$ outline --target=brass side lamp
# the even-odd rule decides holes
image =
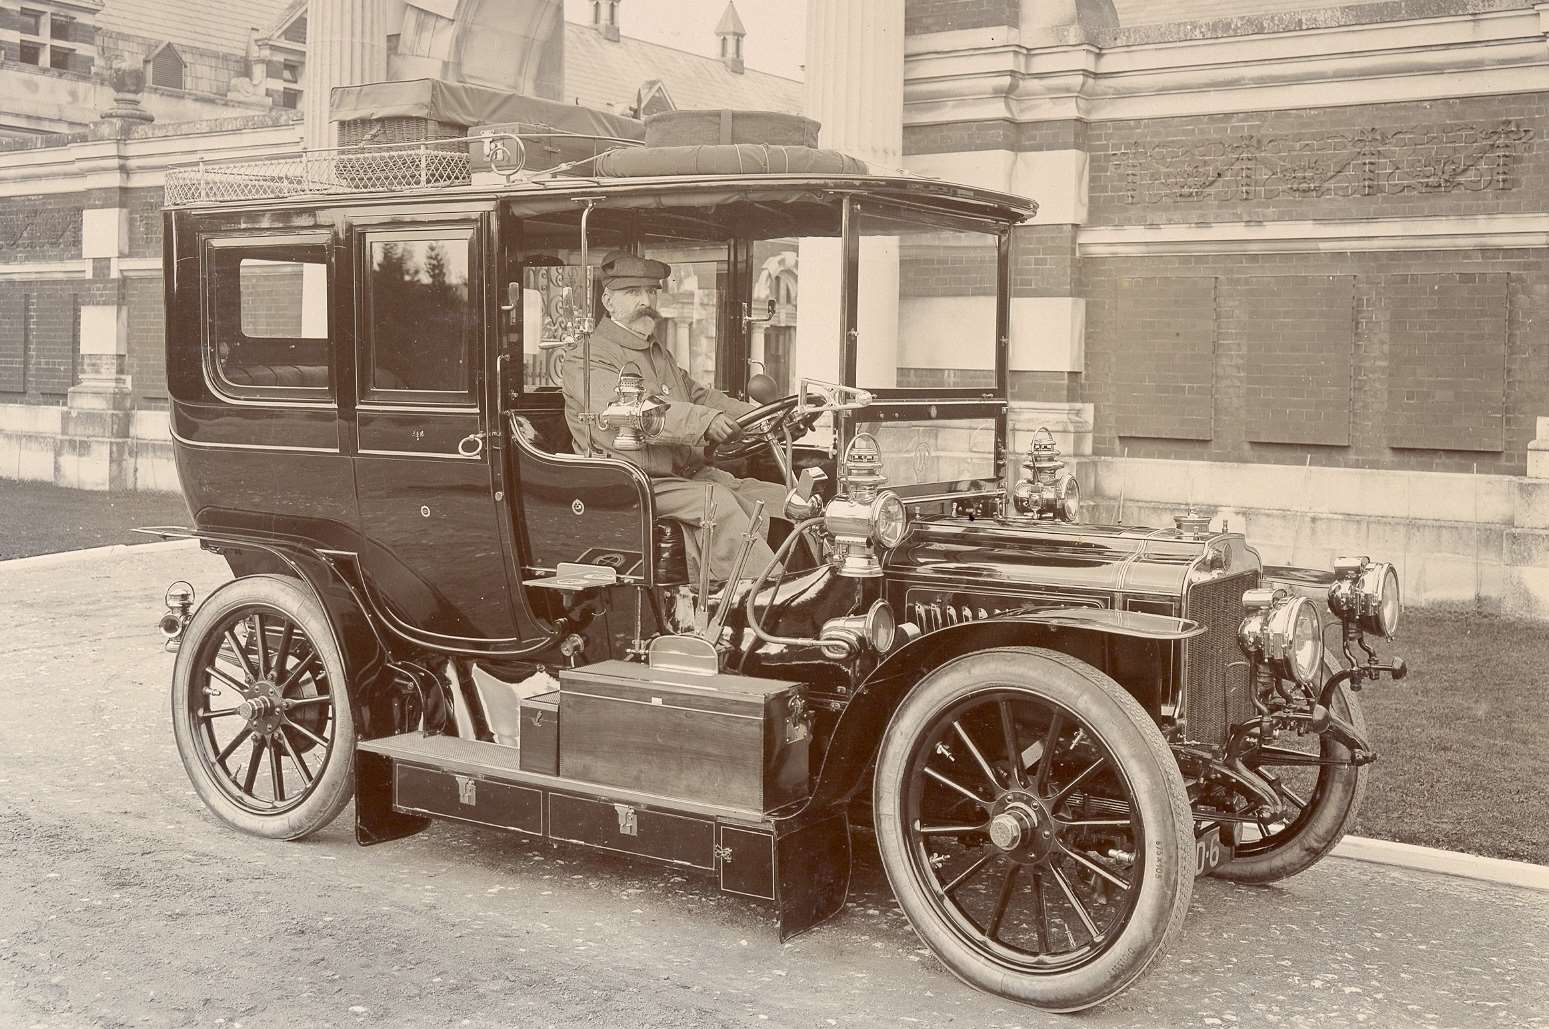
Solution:
[[[1080,488],[1074,476],[1067,470],[1051,432],[1042,426],[1034,433],[1027,456],[1022,465],[1022,476],[1010,492],[1013,505],[1018,513],[1040,519],[1073,522],[1080,516]]]
[[[638,367],[631,363],[621,369],[615,389],[614,401],[598,416],[598,423],[601,427],[618,429],[613,447],[620,451],[640,451],[663,430],[669,404],[658,395],[648,395],[644,388],[644,380]]]

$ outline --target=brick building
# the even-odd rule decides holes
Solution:
[[[1335,551],[1374,552],[1399,560],[1410,597],[1545,614],[1549,587],[1549,441],[1549,127],[1549,3],[1526,0],[1389,0],[1306,9],[1286,0],[906,0],[903,12],[901,145],[866,158],[1038,198],[1041,214],[1016,237],[1012,329],[1014,421],[1021,439],[1041,424],[1057,429],[1102,517],[1161,524],[1191,502],[1248,531],[1269,560],[1324,564]],[[269,1],[256,32],[208,49],[110,21],[115,3],[175,7],[173,0],[0,0],[0,74],[50,83],[76,106],[44,98],[0,124],[8,133],[91,130],[0,154],[0,476],[139,488],[170,486],[160,446],[159,171],[193,153],[238,154],[298,146],[294,92],[305,90],[305,4]],[[539,62],[536,81],[552,84],[558,62],[560,96],[610,108],[801,105],[799,84],[741,69],[734,22],[703,57],[628,40],[628,2],[596,4],[593,25],[564,25],[563,53]],[[152,79],[139,100],[157,122],[110,132],[95,123],[113,95],[100,73],[11,64],[25,10],[70,8],[72,45],[95,23],[95,55],[138,53]],[[888,370],[901,382],[980,382],[985,369],[911,338]],[[901,267],[904,296],[927,313],[932,301],[928,271]],[[174,71],[165,43],[184,65],[183,89],[154,83]],[[869,47],[864,30],[833,45]],[[98,462],[102,448],[118,448],[117,464]],[[174,121],[171,104],[204,121]]]
[[[1247,530],[1269,559],[1324,564],[1335,551],[1378,552],[1400,559],[1411,596],[1543,614],[1549,590],[1549,500],[1542,477],[1548,473],[1549,339],[1549,5],[1528,0],[1403,0],[1313,8],[1283,0],[1126,0],[1053,4],[913,0],[906,10],[903,152],[909,169],[1037,196],[1041,214],[1019,237],[1014,282],[1014,393],[1023,427],[1050,422],[1083,458],[1081,475],[1105,516],[1166,525],[1171,512],[1193,502]]]

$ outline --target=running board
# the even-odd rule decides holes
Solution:
[[[418,833],[434,818],[445,818],[652,860],[713,875],[723,892],[770,901],[776,905],[782,942],[838,912],[847,896],[851,861],[847,818],[842,808],[811,815],[795,805],[771,814],[678,800],[521,770],[516,747],[415,732],[359,743],[356,764],[356,835],[363,846]]]

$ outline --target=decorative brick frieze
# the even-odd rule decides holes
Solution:
[[[1094,123],[1090,135],[1089,224],[1119,224],[1310,218],[1348,218],[1541,212],[1549,195],[1549,92],[1508,97],[1462,98],[1435,102]]]
[[[1349,133],[1286,134],[1230,136],[1194,143],[1127,144],[1112,154],[1113,169],[1123,182],[1122,200],[1133,205],[1182,202],[1312,200],[1418,193],[1505,191],[1516,186],[1513,167],[1535,141],[1535,130],[1511,119],[1493,123],[1390,129],[1372,126]]]
[[[81,257],[82,203],[78,196],[60,195],[16,196],[0,198],[0,268],[9,263],[63,260]]]

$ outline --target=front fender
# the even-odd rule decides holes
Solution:
[[[1101,668],[1109,640],[1120,639],[1177,642],[1203,633],[1204,627],[1190,620],[1146,613],[1084,608],[1060,608],[955,625],[918,637],[889,655],[857,688],[834,727],[808,807],[814,810],[847,802],[864,786],[866,770],[872,762],[890,718],[909,690],[936,668],[954,658],[975,651],[1008,646],[1036,646],[1068,654]]]

